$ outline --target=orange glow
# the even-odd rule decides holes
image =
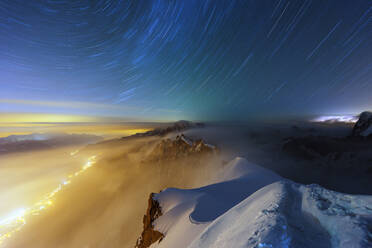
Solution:
[[[44,122],[61,123],[70,122],[93,122],[98,120],[98,118],[92,117],[73,115],[64,115],[54,114],[34,113],[1,113],[0,116],[0,123],[27,123]]]
[[[43,114],[29,113],[0,113],[0,137],[6,137],[10,135],[25,135],[33,133],[61,132],[69,134],[90,134],[108,137],[128,136],[136,133],[145,132],[154,128],[148,128],[148,125],[135,124],[119,122],[119,119],[81,116],[73,115]],[[106,123],[107,120],[112,121]]]

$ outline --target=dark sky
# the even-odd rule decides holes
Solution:
[[[372,1],[350,0],[254,0],[249,1],[217,0],[146,0],[122,1],[116,0],[82,1],[60,0],[0,0],[0,112],[35,112],[128,117],[162,120],[175,119],[222,120],[246,120],[257,117],[282,117],[293,115],[355,113],[372,107]]]

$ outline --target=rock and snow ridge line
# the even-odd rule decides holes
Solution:
[[[175,160],[187,157],[191,157],[209,155],[213,155],[219,152],[217,147],[211,145],[206,143],[201,139],[197,140],[194,140],[188,137],[183,134],[175,136],[175,139],[162,139],[154,148],[147,157],[144,161],[153,162],[171,160]]]
[[[245,158],[236,158],[228,164],[222,172],[217,183],[199,188],[186,190],[170,188],[150,197],[158,203],[162,214],[153,220],[153,229],[165,235],[160,239],[145,247],[160,248],[206,248],[219,247],[223,248],[266,247],[372,247],[372,196],[349,195],[327,190],[317,185],[304,186],[282,178],[271,171],[250,163]]]
[[[193,128],[202,128],[206,125],[204,123],[185,121],[186,120],[181,120],[174,123],[170,126],[165,128],[158,128],[142,133],[137,133],[133,135],[126,137],[121,138],[123,139],[134,138],[143,137],[160,136],[164,136],[170,133],[175,132],[179,132],[187,130]]]

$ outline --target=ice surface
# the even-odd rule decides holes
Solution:
[[[162,208],[163,214],[155,223],[155,229],[165,234],[165,238],[159,243],[155,243],[150,247],[167,248],[179,247],[200,248],[287,247],[372,247],[371,239],[372,219],[372,196],[348,195],[327,190],[317,185],[304,186],[282,178],[271,171],[250,163],[243,158],[236,158],[227,165],[221,173],[217,183],[196,189],[185,190],[170,188],[163,191],[155,196]]]

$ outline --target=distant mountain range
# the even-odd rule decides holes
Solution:
[[[60,147],[68,145],[82,145],[99,142],[103,140],[103,138],[99,136],[83,134],[74,134],[52,133],[34,133],[36,134],[24,135],[13,135],[6,137],[0,139],[0,154],[19,152],[33,151],[38,150],[47,149]]]
[[[163,128],[157,128],[153,130],[147,132],[134,134],[134,135],[126,137],[123,137],[123,139],[128,138],[144,137],[153,136],[163,136],[172,132],[178,132],[186,130],[192,128],[201,128],[205,126],[203,123],[200,123],[196,122],[196,123],[184,120],[181,120],[174,123],[171,126]]]

